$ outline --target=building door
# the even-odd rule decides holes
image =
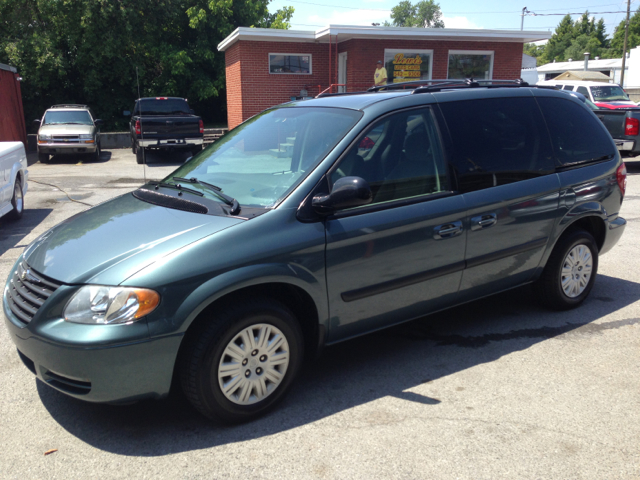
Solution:
[[[346,85],[347,81],[347,52],[343,52],[338,54],[338,83],[341,84]],[[346,86],[341,86],[337,88],[339,93],[343,93],[347,91]]]

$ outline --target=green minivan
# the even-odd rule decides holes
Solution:
[[[243,123],[159,182],[152,182],[70,218],[42,235],[26,248],[9,275],[3,298],[6,325],[24,363],[45,384],[76,398],[94,402],[122,403],[168,395],[174,379],[196,409],[213,420],[232,423],[260,416],[284,397],[306,358],[313,358],[322,347],[531,282],[540,300],[556,310],[579,306],[593,288],[599,256],[614,247],[627,223],[618,215],[625,192],[627,173],[614,144],[601,122],[582,102],[564,93],[513,81],[434,81],[293,102],[268,109]]]

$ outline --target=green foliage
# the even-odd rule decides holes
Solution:
[[[393,21],[393,26],[400,27],[444,28],[444,24],[440,7],[434,0],[419,0],[416,4],[412,4],[410,0],[402,0],[399,4],[392,8],[391,17]]]
[[[604,21],[602,18],[596,23],[594,18],[590,18],[588,11],[573,23],[569,14],[563,18],[538,58],[538,65],[556,61],[560,62],[572,59],[578,61],[584,59],[584,52],[590,52],[590,59],[598,56],[604,58],[610,58],[609,41],[606,34]]]
[[[541,58],[544,54],[545,48],[546,45],[538,45],[531,43],[524,44],[523,53],[536,58],[537,65],[541,65]]]
[[[121,116],[122,110],[129,110],[138,96],[136,77],[140,78],[140,96],[178,96],[188,98],[193,108],[207,120],[220,120],[220,104],[224,99],[225,77],[224,54],[217,52],[217,45],[239,25],[263,25],[286,29],[294,9],[287,7],[271,16],[267,8],[269,0],[135,0],[0,0],[0,62],[15,66],[24,80],[21,86],[27,124],[40,117],[45,109],[56,103],[87,103],[106,123],[105,130],[125,128],[127,120]],[[200,111],[206,107],[219,107],[212,111]]]
[[[640,7],[630,18],[629,23],[627,45],[627,51],[640,45]],[[616,28],[611,43],[611,56],[614,58],[621,58],[624,44],[625,25],[626,18]]]
[[[294,7],[286,6],[281,9],[278,9],[275,13],[271,14],[267,14],[262,22],[257,26],[262,28],[266,28],[283,29],[287,30],[291,28],[291,24],[290,21],[295,11]]]

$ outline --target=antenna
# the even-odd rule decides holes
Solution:
[[[144,147],[142,147],[143,165],[143,171],[144,183],[147,184],[146,177],[146,155]],[[145,141],[144,140],[144,135],[142,121],[142,105],[143,104],[139,103],[140,109],[140,126],[141,140]],[[136,74],[138,94],[138,98],[141,99],[140,90],[140,86],[139,79],[138,68],[136,65]]]

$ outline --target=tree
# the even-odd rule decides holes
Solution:
[[[224,111],[219,102],[224,102],[225,76],[224,54],[217,53],[217,45],[239,25],[261,25],[287,29],[293,10],[290,6],[271,15],[267,8],[270,0],[246,0],[239,2],[224,0],[72,0],[0,0],[0,62],[17,67],[24,80],[22,84],[23,101],[27,122],[40,117],[45,109],[55,103],[87,103],[106,121],[106,128],[122,128],[127,124],[120,112],[132,108],[134,99],[138,98],[137,77],[140,85],[140,96],[178,96],[188,98],[193,107],[206,118],[212,112]]]
[[[391,18],[393,22],[393,26],[400,27],[442,28],[445,26],[442,17],[440,6],[433,0],[420,0],[414,5],[408,0],[402,0],[399,4],[392,8]]]
[[[290,21],[295,11],[294,7],[288,7],[286,6],[281,9],[278,9],[275,13],[271,14],[267,14],[263,20],[258,26],[262,28],[266,28],[283,29],[287,30],[291,28],[291,24]]]
[[[553,34],[547,43],[542,60],[543,63],[549,63],[555,61],[565,61],[565,52],[571,44],[574,38],[575,31],[571,16],[567,14],[561,21]]]
[[[640,44],[640,7],[630,18],[629,22],[627,46],[627,53],[630,49],[634,48]],[[611,43],[611,58],[620,58],[622,55],[624,40],[625,26],[626,18],[616,27]]]
[[[533,43],[526,43],[523,48],[523,53],[536,58],[537,65],[541,65],[541,58],[544,54],[545,49],[545,45],[537,45]]]

